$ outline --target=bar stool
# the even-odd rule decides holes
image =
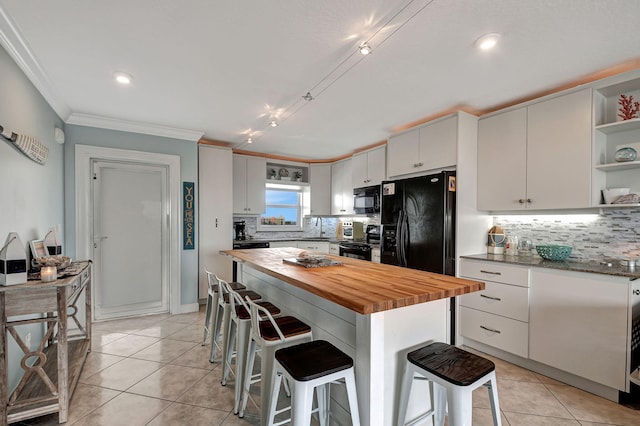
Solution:
[[[400,397],[400,403],[397,422],[397,426],[411,425],[433,415],[434,425],[444,425],[445,407],[448,402],[449,426],[466,426],[472,424],[472,391],[483,385],[488,388],[492,411],[494,425],[501,426],[501,421],[494,363],[484,358],[468,352],[454,346],[439,342],[435,342],[407,354],[407,359]],[[408,423],[405,423],[407,407],[414,375],[414,373],[429,380],[430,389],[431,407],[429,411]]]
[[[230,296],[230,324],[228,338],[228,342],[223,345],[226,350],[226,354],[224,358],[221,385],[226,386],[229,375],[233,371],[231,367],[231,361],[235,353],[236,360],[235,383],[234,414],[238,414],[241,398],[246,364],[245,360],[249,343],[251,323],[250,309],[239,293],[231,289],[223,279],[221,282],[228,292]],[[269,302],[262,301],[256,303],[268,311],[272,316],[276,316],[280,314],[280,309],[276,306]]]
[[[211,316],[217,314],[217,309],[214,309],[218,304],[219,295],[218,291],[217,276],[213,273],[205,269],[207,276],[207,280],[208,288],[206,305],[204,330],[202,346],[206,345],[206,341],[210,334]],[[246,289],[246,286],[238,282],[232,282],[228,283],[230,287],[237,291]],[[215,318],[213,320],[215,324]]]
[[[304,341],[312,341],[312,330],[308,325],[292,316],[285,316],[273,317],[266,309],[245,297],[251,312],[251,329],[246,362],[241,405],[239,411],[239,417],[243,417],[250,391],[250,385],[262,380],[261,391],[261,419],[267,419],[270,399],[268,391],[272,389],[274,354],[276,350],[288,346]],[[255,361],[255,355],[260,350],[261,372],[253,376],[253,369]]]
[[[222,281],[219,277],[215,276],[218,288],[218,302],[216,316],[215,314],[214,329],[212,335],[211,349],[209,361],[213,363],[217,354],[217,350],[220,349],[223,354],[223,362],[226,356],[225,345],[228,341],[227,337],[229,328],[230,316],[230,295],[222,285]],[[253,300],[261,300],[261,295],[251,290],[238,290],[238,292],[243,298],[247,297]],[[218,343],[218,339],[220,334],[220,328],[224,325],[222,332],[223,338],[223,344],[221,349]]]
[[[292,425],[310,425],[312,412],[319,412],[320,424],[324,426],[329,424],[330,384],[343,379],[346,387],[352,422],[354,426],[360,425],[353,361],[354,360],[327,341],[317,340],[277,350],[275,354],[274,374],[275,378],[269,406],[269,412],[268,425],[280,425],[291,421]],[[276,408],[280,386],[283,378],[287,379],[292,387],[292,393],[291,406],[278,410]],[[275,416],[291,409],[291,418],[275,423]],[[312,401],[315,388],[316,392],[318,409],[312,411]]]

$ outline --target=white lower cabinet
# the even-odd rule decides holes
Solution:
[[[533,268],[531,277],[530,340],[530,358],[542,363],[610,387],[621,390],[627,389],[628,349],[631,287],[628,278],[563,271],[550,271],[540,268]]]
[[[375,263],[381,263],[380,252],[380,248],[372,248],[371,253],[371,261]]]
[[[461,323],[460,332],[463,336],[517,355],[526,358],[528,354],[529,286],[529,268],[496,263],[462,259],[460,263],[460,276],[485,282],[485,290],[468,294],[460,297],[461,316]]]
[[[297,246],[297,242],[295,241],[270,241],[270,248],[295,247],[294,248],[298,247]]]
[[[529,267],[471,259],[460,259],[460,276],[485,282],[485,290],[460,296],[460,333],[465,339],[465,345],[472,347],[478,342],[582,378],[572,384],[579,386],[585,379],[612,389],[629,392],[628,372],[630,368],[632,307],[632,282],[627,278],[600,274],[568,271],[536,267]]]
[[[461,322],[461,334],[466,337],[520,356],[524,358],[528,357],[528,323],[515,320],[462,306],[460,314]]]
[[[337,256],[339,256],[339,244],[334,243],[330,243],[329,248],[329,254]]]
[[[298,242],[297,245],[298,248],[311,251],[320,253],[329,254],[329,242],[317,241],[306,241],[304,242]]]

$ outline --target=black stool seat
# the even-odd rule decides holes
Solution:
[[[307,333],[311,332],[311,327],[293,316],[283,316],[274,318],[274,320],[285,338]],[[259,322],[260,334],[265,341],[275,341],[280,340],[280,337],[270,320],[263,320]]]
[[[492,361],[463,350],[457,347],[444,343],[436,342],[408,353],[407,358],[409,362],[446,381],[455,385],[462,386],[468,386],[489,373],[495,369],[495,365]]]
[[[229,282],[227,283],[231,289],[235,291],[244,290],[246,289],[246,286],[243,284],[242,283],[233,281],[234,282]],[[218,292],[219,290],[218,286],[215,286],[214,288],[214,292]]]
[[[317,340],[277,350],[275,353],[275,358],[288,373],[297,381],[309,381],[353,367],[353,361],[354,360],[327,341]]]
[[[247,297],[252,300],[258,300],[262,298],[263,297],[259,294],[251,290],[240,290],[236,292],[244,299]],[[223,296],[224,303],[230,303],[230,298],[228,293],[224,293]]]

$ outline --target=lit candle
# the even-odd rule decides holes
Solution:
[[[56,280],[57,278],[57,268],[54,266],[43,266],[41,269],[41,274],[40,272],[42,282],[51,282]]]

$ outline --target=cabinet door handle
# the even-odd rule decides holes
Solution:
[[[493,329],[482,325],[480,325],[480,328],[484,329],[484,330],[498,334],[502,333],[498,330]]]
[[[416,163],[412,166],[416,167],[420,167],[424,164],[421,162],[420,163]]]
[[[531,204],[532,202],[533,201],[529,198],[527,198],[526,201],[528,204]]]
[[[484,294],[480,294],[480,297],[486,298],[491,300],[500,301],[501,301],[501,298],[496,297],[488,296]]]
[[[519,204],[524,204],[526,202],[525,199],[520,199],[518,200]]]
[[[481,273],[484,273],[494,275],[499,275],[497,276],[501,275],[501,272],[496,272],[484,270],[480,270]]]

